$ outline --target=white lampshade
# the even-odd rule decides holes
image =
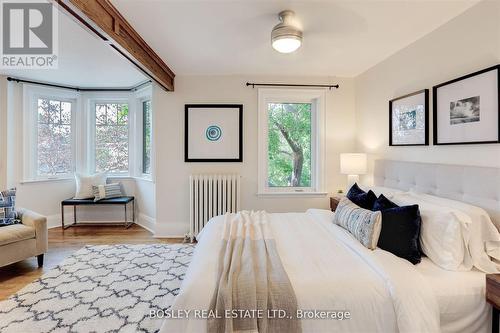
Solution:
[[[344,153],[340,155],[340,168],[341,174],[352,175],[359,175],[367,173],[367,155],[363,153]]]

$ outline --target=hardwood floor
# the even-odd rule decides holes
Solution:
[[[86,245],[113,244],[179,243],[182,242],[182,239],[163,239],[153,238],[152,234],[147,230],[135,224],[126,230],[123,226],[82,226],[71,228],[64,230],[59,227],[48,230],[49,245],[49,249],[44,258],[44,267],[38,268],[36,256],[23,261],[6,266],[0,268],[0,300],[6,299],[60,263],[69,255]]]

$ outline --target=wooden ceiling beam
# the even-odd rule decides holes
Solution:
[[[175,74],[142,38],[111,3],[109,0],[56,0],[61,10],[65,12],[74,18],[82,25],[102,39],[114,49],[125,57],[146,74],[162,86],[166,91],[174,91],[174,80]]]

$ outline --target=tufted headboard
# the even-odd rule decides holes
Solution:
[[[374,171],[374,185],[406,190],[413,188],[417,191],[464,202],[483,208],[488,212],[495,225],[500,229],[500,168],[453,165],[385,160],[376,160]]]

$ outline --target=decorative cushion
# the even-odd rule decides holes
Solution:
[[[20,223],[20,220],[17,213],[15,209],[16,195],[16,190],[17,189],[13,188],[0,192],[0,227]]]
[[[94,198],[92,186],[106,185],[106,173],[100,173],[89,176],[84,176],[75,172],[76,186],[76,191],[74,199],[85,199]]]
[[[377,197],[371,189],[367,192],[364,191],[355,183],[350,189],[347,194],[347,198],[357,205],[365,209],[372,210],[374,202],[377,200]]]
[[[114,198],[123,196],[123,194],[120,183],[113,183],[111,184],[102,185],[94,186],[92,187],[94,196],[94,202],[104,199]]]
[[[418,264],[421,260],[421,252],[419,244],[421,221],[419,206],[417,205],[404,206],[400,207],[381,194],[374,205],[373,210],[381,211],[382,215],[382,224],[380,236],[378,242],[378,247],[392,253],[397,256],[407,260],[413,264]]]
[[[392,208],[396,208],[399,207],[399,206],[387,198],[382,194],[381,194],[374,203],[372,210],[375,211],[381,211]]]
[[[381,212],[375,212],[361,208],[347,198],[342,198],[337,207],[334,217],[333,222],[338,225],[348,230],[361,244],[370,249],[375,249],[378,241],[381,229]]]

